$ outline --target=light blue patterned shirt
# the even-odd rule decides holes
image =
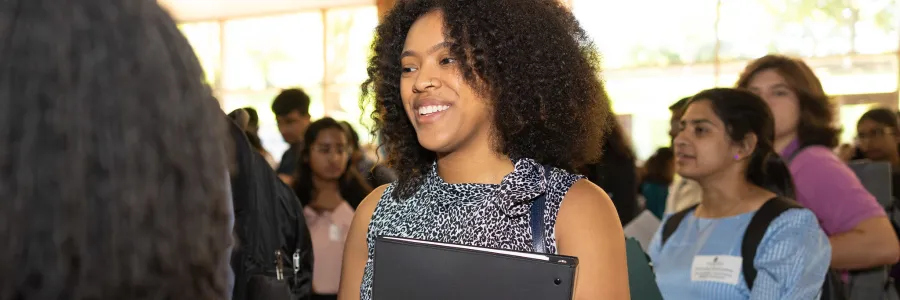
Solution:
[[[737,299],[769,300],[780,299],[817,299],[831,260],[831,250],[828,238],[820,227],[814,214],[806,209],[791,209],[783,213],[770,224],[758,248],[754,263],[757,273],[752,292],[748,287],[741,272],[736,284],[717,281],[692,280],[692,265],[696,256],[741,256],[741,245],[745,230],[755,212],[719,219],[696,218],[692,212],[687,214],[677,229],[660,249],[661,227],[650,243],[649,251],[655,270],[659,287],[665,299],[699,300],[704,299],[726,300]]]

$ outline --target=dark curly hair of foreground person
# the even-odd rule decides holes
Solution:
[[[414,22],[426,13],[436,10],[443,12],[446,38],[452,42],[450,53],[459,59],[458,68],[466,82],[491,101],[495,130],[493,137],[495,150],[514,159],[524,157],[569,170],[599,158],[602,139],[612,118],[607,97],[599,76],[599,57],[591,40],[568,9],[556,0],[421,0],[399,2],[377,28],[373,46],[374,54],[368,65],[369,78],[362,86],[361,106],[376,108],[371,116],[374,121],[373,133],[381,136],[389,165],[400,172],[394,197],[405,198],[411,196],[422,183],[423,175],[436,158],[436,154],[419,145],[413,126],[405,113],[400,91],[401,66],[400,61],[407,33]]]
[[[226,119],[203,81],[203,72],[190,46],[170,16],[153,0],[11,0],[0,3],[0,112],[0,252],[0,300],[57,299],[173,299],[196,300],[228,298],[228,248],[232,243],[227,179],[228,165]]]

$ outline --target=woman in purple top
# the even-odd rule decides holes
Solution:
[[[795,182],[798,202],[814,212],[824,230],[829,236],[833,251],[831,267],[842,270],[855,270],[896,263],[900,254],[900,247],[884,210],[863,186],[854,174],[830,149],[837,146],[840,129],[833,127],[834,116],[827,97],[819,80],[808,66],[801,60],[779,55],[767,55],[749,64],[741,75],[737,83],[738,88],[745,88],[762,97],[772,109],[775,118],[776,132],[775,147],[787,161]]]

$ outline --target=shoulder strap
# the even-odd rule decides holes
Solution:
[[[790,209],[803,207],[789,200],[780,197],[776,197],[766,202],[753,216],[745,231],[741,247],[742,263],[742,272],[748,288],[752,290],[754,281],[757,274],[757,270],[754,265],[754,261],[758,247],[762,240],[771,222],[781,214]]]
[[[660,248],[665,244],[668,239],[677,229],[680,224],[687,214],[695,209],[699,205],[695,205],[688,208],[678,212],[672,215],[663,225],[663,229],[661,239]]]
[[[544,232],[545,234],[544,212],[546,205],[546,196],[547,192],[546,190],[536,197],[533,201],[530,208],[530,224],[533,240],[532,240],[534,251],[537,253],[545,253],[545,243]],[[545,165],[543,169],[544,173],[543,178],[544,183],[548,181],[552,167]]]

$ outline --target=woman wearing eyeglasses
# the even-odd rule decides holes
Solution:
[[[354,215],[355,208],[372,189],[357,172],[355,168],[348,168],[352,149],[349,139],[349,134],[341,124],[330,118],[324,118],[310,124],[304,136],[304,141],[310,142],[301,150],[294,188],[295,192],[304,207],[303,211],[312,239],[314,258],[313,281],[313,300],[322,299],[335,299],[339,286],[344,244]]]
[[[865,158],[875,161],[885,161],[891,163],[892,169],[896,171],[900,170],[900,135],[900,127],[896,113],[888,109],[882,108],[876,108],[869,111],[862,115],[857,124],[857,139],[859,147]],[[900,191],[895,191],[895,197],[896,193]]]
[[[893,171],[892,178],[893,195],[895,200],[900,198],[900,122],[895,112],[885,108],[877,108],[869,111],[862,115],[857,124],[857,140],[859,149],[865,159],[889,162]],[[897,279],[900,278],[900,265],[895,265],[891,273],[895,283],[895,288],[900,292],[900,283],[897,283]]]

